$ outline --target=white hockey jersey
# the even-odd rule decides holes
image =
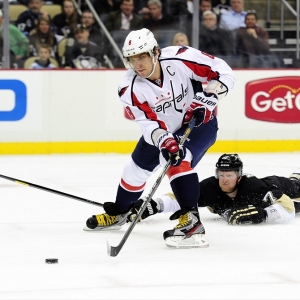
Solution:
[[[170,46],[172,47],[163,48],[159,57],[159,61],[162,73],[161,78],[162,84],[161,86],[148,79],[142,78],[135,73],[132,69],[128,70],[119,86],[119,97],[131,119],[138,123],[140,127],[145,140],[149,144],[154,145],[152,138],[153,131],[160,128],[172,133],[180,128],[186,111],[193,100],[194,92],[192,84],[192,80],[204,83],[213,80],[217,80],[226,86],[228,90],[233,88],[235,81],[235,77],[232,70],[225,61],[190,47],[186,47]]]

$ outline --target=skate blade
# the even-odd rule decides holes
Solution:
[[[169,237],[165,240],[167,247],[176,249],[180,249],[199,248],[205,248],[209,247],[209,244],[205,238],[205,236],[201,234],[195,234],[188,238],[183,237],[185,236],[177,236]]]
[[[119,230],[123,227],[121,226],[115,225],[117,226],[111,226],[103,228],[104,227],[96,227],[95,229],[91,229],[86,226],[82,229],[85,231],[94,232],[111,231],[116,230]]]

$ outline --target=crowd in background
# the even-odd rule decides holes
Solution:
[[[16,1],[10,1],[10,5],[21,4],[26,5],[27,9],[21,13],[14,22],[10,22],[9,30],[10,40],[11,68],[75,68],[79,69],[86,68],[94,69],[99,68],[123,67],[122,60],[102,28],[98,24],[97,19],[85,1],[81,1],[81,6],[77,8],[72,0],[54,0],[50,1],[34,0],[20,0]],[[252,57],[271,55],[267,31],[258,25],[256,11],[244,11],[244,0],[200,0],[199,11],[199,45],[198,49],[209,54],[223,58],[234,67],[251,67]],[[156,37],[161,48],[173,45],[184,45],[189,46],[192,38],[193,1],[188,0],[91,0],[94,10],[115,42],[120,49],[129,31],[140,29],[144,27],[150,29]],[[61,12],[51,17],[44,8],[52,4],[61,5]],[[7,17],[0,10],[0,30],[1,44],[3,44],[3,19]],[[236,65],[231,58],[235,59]]]

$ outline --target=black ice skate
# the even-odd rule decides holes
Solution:
[[[86,231],[98,231],[117,230],[121,229],[122,225],[124,225],[126,222],[129,211],[125,213],[121,213],[117,209],[114,203],[109,202],[105,202],[107,203],[104,203],[104,210],[107,212],[102,214],[96,215],[94,215],[87,220],[86,223],[86,227],[83,229]]]
[[[179,218],[179,223],[175,226],[173,230],[169,230],[165,232],[163,236],[165,240],[167,246],[173,248],[201,248],[208,247],[209,245],[205,238],[205,230],[200,220],[199,211],[195,208],[189,211],[185,210],[179,210],[170,217],[171,221]]]

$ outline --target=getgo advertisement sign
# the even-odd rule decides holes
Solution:
[[[18,80],[0,80],[0,93],[2,100],[0,104],[0,121],[16,121],[21,120],[25,116],[27,108],[27,96],[26,85],[22,81]],[[9,105],[4,103],[7,99],[9,97]],[[3,93],[7,93],[4,96]]]
[[[300,123],[300,77],[293,76],[270,78],[251,81],[246,84],[246,97],[245,114],[248,118],[262,121],[282,123]]]

